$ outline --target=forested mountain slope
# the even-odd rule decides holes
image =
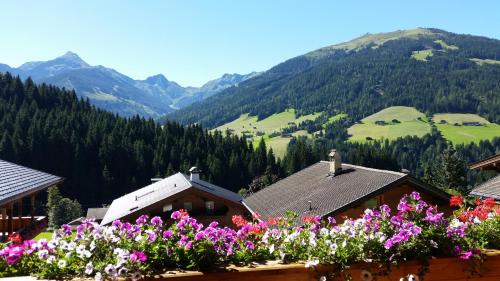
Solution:
[[[277,168],[274,157],[264,147],[254,150],[243,138],[223,136],[219,133],[212,134],[198,126],[182,126],[176,123],[168,123],[161,126],[151,119],[147,120],[139,117],[123,118],[90,105],[88,101],[80,100],[74,92],[43,84],[38,86],[30,79],[23,83],[19,77],[14,77],[9,74],[0,74],[0,159],[10,161],[64,177],[65,182],[61,192],[77,199],[87,207],[110,203],[113,199],[150,183],[151,177],[166,176],[178,171],[187,172],[192,165],[198,166],[207,180],[235,191],[246,186],[254,177]]]
[[[217,95],[167,115],[167,119],[177,120],[184,124],[199,123],[209,127],[215,127],[238,118],[243,112],[262,119],[274,113],[282,112],[287,108],[294,108],[299,115],[322,112],[332,115],[339,112],[346,113],[354,120],[359,120],[386,107],[394,105],[412,106],[425,113],[451,112],[468,113],[477,113],[491,122],[500,123],[500,64],[491,63],[500,60],[500,40],[468,35],[461,35],[435,29],[419,29],[377,34],[370,34],[345,43],[320,49],[284,62],[256,77],[240,83],[239,87],[230,88]]]

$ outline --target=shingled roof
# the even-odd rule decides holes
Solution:
[[[253,212],[259,213],[263,218],[284,216],[287,211],[292,211],[300,215],[307,213],[307,215],[318,215],[323,217],[343,210],[386,189],[406,181],[411,182],[444,199],[448,198],[444,192],[423,183],[404,173],[375,169],[347,164],[342,164],[342,171],[333,177],[329,172],[329,162],[321,161],[298,172],[244,199],[244,204]],[[311,211],[307,201],[311,201]]]
[[[500,200],[500,175],[497,176],[481,184],[472,190],[470,194],[481,197],[489,197],[497,199],[495,200]]]
[[[29,194],[57,184],[63,181],[63,178],[43,172],[29,168],[6,161],[0,159],[0,205],[17,200]]]
[[[242,199],[240,195],[218,186],[209,183],[200,179],[192,180],[187,176],[181,173],[178,173],[171,176],[116,199],[112,202],[101,223],[103,225],[110,223],[115,220],[120,219],[126,216],[139,211],[155,203],[188,189],[193,188],[210,193],[214,195],[237,203],[241,203]]]

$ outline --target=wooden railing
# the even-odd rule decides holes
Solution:
[[[423,265],[417,262],[407,262],[394,267],[384,276],[375,276],[381,271],[377,264],[366,263],[353,265],[350,269],[342,273],[334,272],[334,265],[320,265],[314,268],[307,268],[302,264],[288,264],[270,263],[263,265],[248,266],[242,267],[231,266],[211,272],[183,271],[174,271],[155,276],[152,280],[189,281],[278,281],[318,281],[324,277],[328,280],[346,280],[346,273],[354,281],[366,281],[375,280],[379,281],[422,280],[418,277]],[[487,251],[484,263],[474,263],[456,258],[439,258],[431,260],[423,277],[424,281],[442,281],[446,280],[455,281],[463,280],[478,281],[487,281],[500,280],[500,251]]]

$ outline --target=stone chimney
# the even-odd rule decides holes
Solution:
[[[329,154],[328,157],[329,155],[330,166],[329,173],[334,176],[340,173],[342,169],[341,164],[341,156],[339,152],[338,152],[334,149],[332,149]]]
[[[199,176],[201,171],[196,167],[194,165],[191,169],[190,167],[189,173],[190,171],[190,180],[192,181],[196,181],[200,180],[200,176]]]

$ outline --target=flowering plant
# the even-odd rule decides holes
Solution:
[[[159,217],[140,216],[135,223],[115,221],[110,226],[102,226],[91,220],[84,221],[74,232],[67,224],[56,231],[51,240],[27,241],[13,240],[4,245],[0,245],[0,277],[5,276],[33,274],[45,278],[65,278],[73,276],[93,277],[97,280],[124,277],[136,280],[145,276],[171,269],[184,269],[203,270],[217,265],[236,264],[247,264],[269,260],[279,260],[283,262],[304,262],[307,267],[322,263],[335,264],[340,271],[354,262],[373,262],[391,265],[418,257],[424,262],[434,256],[456,256],[462,259],[482,259],[481,249],[490,248],[500,248],[500,217],[491,199],[478,201],[474,208],[468,208],[460,197],[453,197],[450,204],[459,208],[450,218],[446,218],[436,208],[423,201],[418,193],[414,192],[403,197],[394,211],[386,205],[373,209],[367,209],[361,217],[356,219],[346,218],[340,225],[332,217],[322,221],[318,216],[300,216],[289,212],[285,217],[271,218],[264,220],[257,214],[250,221],[240,216],[232,217],[236,228],[220,227],[216,221],[204,226],[185,211],[176,211],[172,213],[170,222],[166,223]]]

